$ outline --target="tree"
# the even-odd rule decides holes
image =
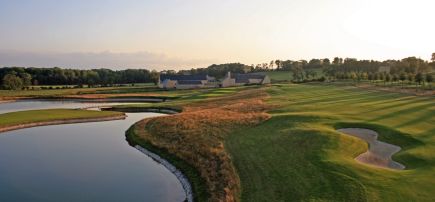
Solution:
[[[304,78],[304,71],[302,67],[300,66],[296,66],[291,69],[293,77],[294,80],[299,81],[303,80]]]
[[[423,74],[421,73],[417,73],[415,76],[415,80],[418,84],[422,84],[420,83],[424,81]]]
[[[343,59],[338,57],[336,57],[334,58],[332,63],[335,65],[341,65],[343,61]]]
[[[32,84],[32,76],[30,74],[26,73],[21,73],[20,76],[22,80],[23,86],[26,87],[31,86]]]
[[[390,74],[386,74],[385,76],[385,80],[386,82],[390,82],[391,80],[391,75]]]
[[[398,75],[394,74],[392,78],[392,80],[393,82],[397,82],[399,79]]]
[[[320,68],[322,65],[322,61],[319,59],[312,59],[308,62],[307,67],[308,68]]]
[[[306,71],[305,70],[306,74],[308,80],[311,76],[311,79],[315,79],[316,75],[317,77],[317,72],[313,70],[307,70]]]
[[[17,76],[13,74],[8,74],[3,77],[3,85],[4,89],[11,90],[17,90],[22,89],[23,85],[23,83],[22,79]]]
[[[274,60],[270,61],[269,67],[273,70],[274,66],[274,61],[272,61]]]
[[[427,83],[431,86],[431,82],[433,82],[433,76],[430,74],[426,74],[426,75],[425,79]]]
[[[385,79],[385,76],[387,76],[383,73],[376,73],[376,79],[378,79],[382,81],[386,80]]]
[[[432,53],[431,61],[434,62],[435,62],[435,53]]]
[[[350,79],[351,79],[355,81],[357,78],[357,74],[355,72],[351,72],[353,73],[350,73]]]
[[[279,70],[282,66],[282,62],[279,60],[275,60],[276,69]]]
[[[404,81],[406,80],[406,77],[407,79],[405,72],[402,72],[401,74],[400,72],[399,79],[401,82],[403,88]]]
[[[329,66],[330,64],[330,60],[327,58],[326,58],[322,60],[322,64],[325,68],[325,66]]]
[[[411,85],[412,81],[413,82],[415,77],[414,74],[410,73],[407,75],[407,79]]]
[[[157,85],[159,81],[159,74],[156,70],[152,70],[150,74],[151,79],[155,85]]]
[[[371,73],[369,73],[367,79],[368,77],[368,79],[371,83],[374,79],[374,75]]]

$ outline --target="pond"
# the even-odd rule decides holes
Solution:
[[[135,104],[147,102],[154,102],[163,101],[160,99],[138,99],[121,98],[117,99],[97,99],[93,100],[87,99],[66,99],[58,100],[50,99],[46,100],[42,99],[18,100],[14,102],[0,103],[0,114],[5,113],[18,111],[29,110],[43,109],[64,108],[87,108],[92,107],[114,105],[131,104]]]
[[[128,117],[124,120],[36,127],[7,132],[0,134],[0,201],[157,201],[183,201],[186,197],[183,188],[177,178],[163,166],[159,164],[133,147],[129,146],[125,139],[125,131],[136,122],[147,117],[162,116],[162,114],[150,113],[127,113]],[[0,113],[10,110],[8,106],[14,105],[13,111],[46,108],[66,108],[89,107],[89,105],[82,103],[68,103],[64,104],[54,101],[47,103],[43,101],[23,101],[15,103],[0,104]]]

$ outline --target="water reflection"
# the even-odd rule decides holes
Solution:
[[[72,124],[31,128],[8,132],[0,134],[0,201],[182,201],[185,197],[184,191],[176,177],[162,166],[127,144],[125,140],[125,131],[134,123],[146,117],[159,116],[161,114],[149,113],[129,113],[127,120],[120,120],[104,122]],[[69,107],[76,107],[83,103],[65,103]],[[54,104],[45,102],[37,104],[42,107]],[[9,110],[4,108],[0,103],[0,110]],[[61,108],[67,108],[63,104]],[[19,110],[24,110],[22,106]]]

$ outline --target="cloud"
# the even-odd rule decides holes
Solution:
[[[150,52],[117,53],[108,51],[102,52],[71,52],[67,53],[57,52],[36,52],[26,51],[4,50],[0,50],[0,67],[9,66],[36,67],[56,67],[85,69],[98,68],[123,69],[132,68],[141,68],[161,70],[166,69],[187,69],[195,67],[203,67],[212,63],[210,59],[203,60],[199,59],[187,59],[172,57],[170,57],[164,54],[158,54]]]

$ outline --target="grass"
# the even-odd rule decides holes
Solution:
[[[177,157],[176,155],[172,154],[166,150],[155,146],[150,143],[139,136],[140,132],[140,128],[132,125],[126,133],[126,138],[130,145],[134,146],[138,145],[149,150],[170,162],[173,165],[183,172],[183,173],[189,180],[192,186],[192,190],[195,201],[206,201],[210,196],[208,192],[203,178],[201,178],[197,170],[185,161]]]
[[[435,97],[420,96],[390,92],[383,92],[358,88],[354,86],[319,83],[317,84],[275,84],[269,87],[257,89],[239,89],[232,93],[224,93],[214,98],[213,93],[183,98],[174,102],[165,104],[183,108],[184,112],[175,116],[146,120],[139,129],[143,134],[139,137],[151,144],[165,149],[194,167],[205,180],[212,200],[237,201],[404,201],[431,201],[435,195],[435,135]],[[381,141],[401,146],[402,150],[393,156],[394,160],[405,165],[407,170],[400,171],[385,169],[359,163],[353,159],[368,149],[368,144],[357,138],[339,133],[335,130],[343,127],[358,127],[372,129],[379,132]],[[240,118],[252,114],[262,114],[267,108],[270,118]],[[266,99],[267,106],[260,101]],[[265,89],[269,98],[262,93]],[[227,185],[231,185],[232,189],[226,189]],[[241,124],[238,120],[247,121]]]
[[[0,128],[3,127],[12,126],[22,124],[42,122],[60,120],[78,119],[95,118],[108,117],[112,116],[121,115],[121,112],[117,112],[103,111],[104,112],[96,111],[85,110],[71,109],[48,109],[44,110],[35,110],[23,111],[0,114]]]
[[[232,157],[241,181],[242,192],[241,197],[242,201],[284,201],[288,200],[303,201],[427,201],[434,199],[435,183],[435,134],[435,97],[418,97],[395,93],[369,91],[356,88],[319,85],[288,85],[275,85],[267,91],[271,96],[269,104],[279,106],[270,111],[272,118],[257,127],[239,129],[226,139],[226,147]],[[402,146],[402,151],[392,157],[407,167],[406,171],[397,171],[373,167],[357,163],[353,158],[367,150],[367,144],[358,139],[338,133],[334,129],[343,127],[360,127],[374,129],[380,133],[379,140]]]
[[[151,85],[141,85],[143,86],[125,87],[115,87],[93,88],[62,89],[46,90],[24,90],[16,91],[0,90],[0,100],[5,100],[23,97],[40,98],[82,98],[86,99],[107,98],[154,98],[166,98],[183,100],[187,102],[204,100],[208,98],[217,97],[237,92],[243,89],[258,88],[255,86],[249,86],[226,88],[195,89],[181,90],[164,90]]]
[[[235,88],[168,91],[152,91],[157,95],[178,97],[175,101],[153,104],[129,105],[121,106],[134,108],[149,107],[173,107],[184,111],[177,115],[147,119],[135,124],[134,142],[159,153],[179,167],[193,183],[199,201],[328,201],[431,201],[435,196],[435,96],[421,96],[359,88],[353,86],[321,83],[314,84],[275,84],[268,87],[251,86]],[[357,138],[339,133],[335,130],[343,127],[359,127],[372,129],[378,132],[381,141],[401,146],[402,150],[393,156],[394,160],[406,166],[406,170],[401,171],[385,169],[359,163],[353,159],[367,150],[368,144]],[[14,119],[19,121],[28,117],[35,118],[40,112]],[[71,117],[65,113],[58,112],[52,115]],[[8,120],[0,115],[0,123]],[[146,95],[150,92],[137,92]],[[53,117],[47,114],[43,117]]]
[[[152,145],[159,150],[175,155],[177,159],[184,161],[198,172],[200,177],[205,181],[205,190],[210,195],[209,200],[214,201],[236,201],[240,193],[240,183],[237,175],[231,162],[229,154],[225,150],[223,141],[226,136],[231,131],[238,127],[253,126],[263,121],[270,116],[264,113],[265,107],[259,97],[265,97],[264,90],[256,88],[240,88],[217,90],[212,93],[190,97],[189,102],[185,99],[181,99],[169,104],[173,106],[182,106],[183,112],[177,115],[147,119],[139,122],[135,124],[134,129],[135,133],[139,140],[148,143],[141,146]],[[188,176],[195,186],[195,179]],[[224,94],[225,96],[214,95],[218,92]],[[182,172],[186,171],[181,167]],[[201,98],[203,95],[207,99]]]
[[[171,98],[175,98],[174,101],[159,103],[150,103],[136,104],[120,105],[114,106],[113,109],[118,110],[122,110],[127,108],[132,110],[135,108],[171,108],[177,111],[182,111],[183,106],[198,102],[202,103],[207,102],[214,99],[218,99],[222,97],[229,96],[233,95],[241,91],[251,89],[257,89],[261,86],[242,86],[240,87],[221,88],[201,89],[184,90],[170,91],[156,92],[155,96],[165,96]]]

